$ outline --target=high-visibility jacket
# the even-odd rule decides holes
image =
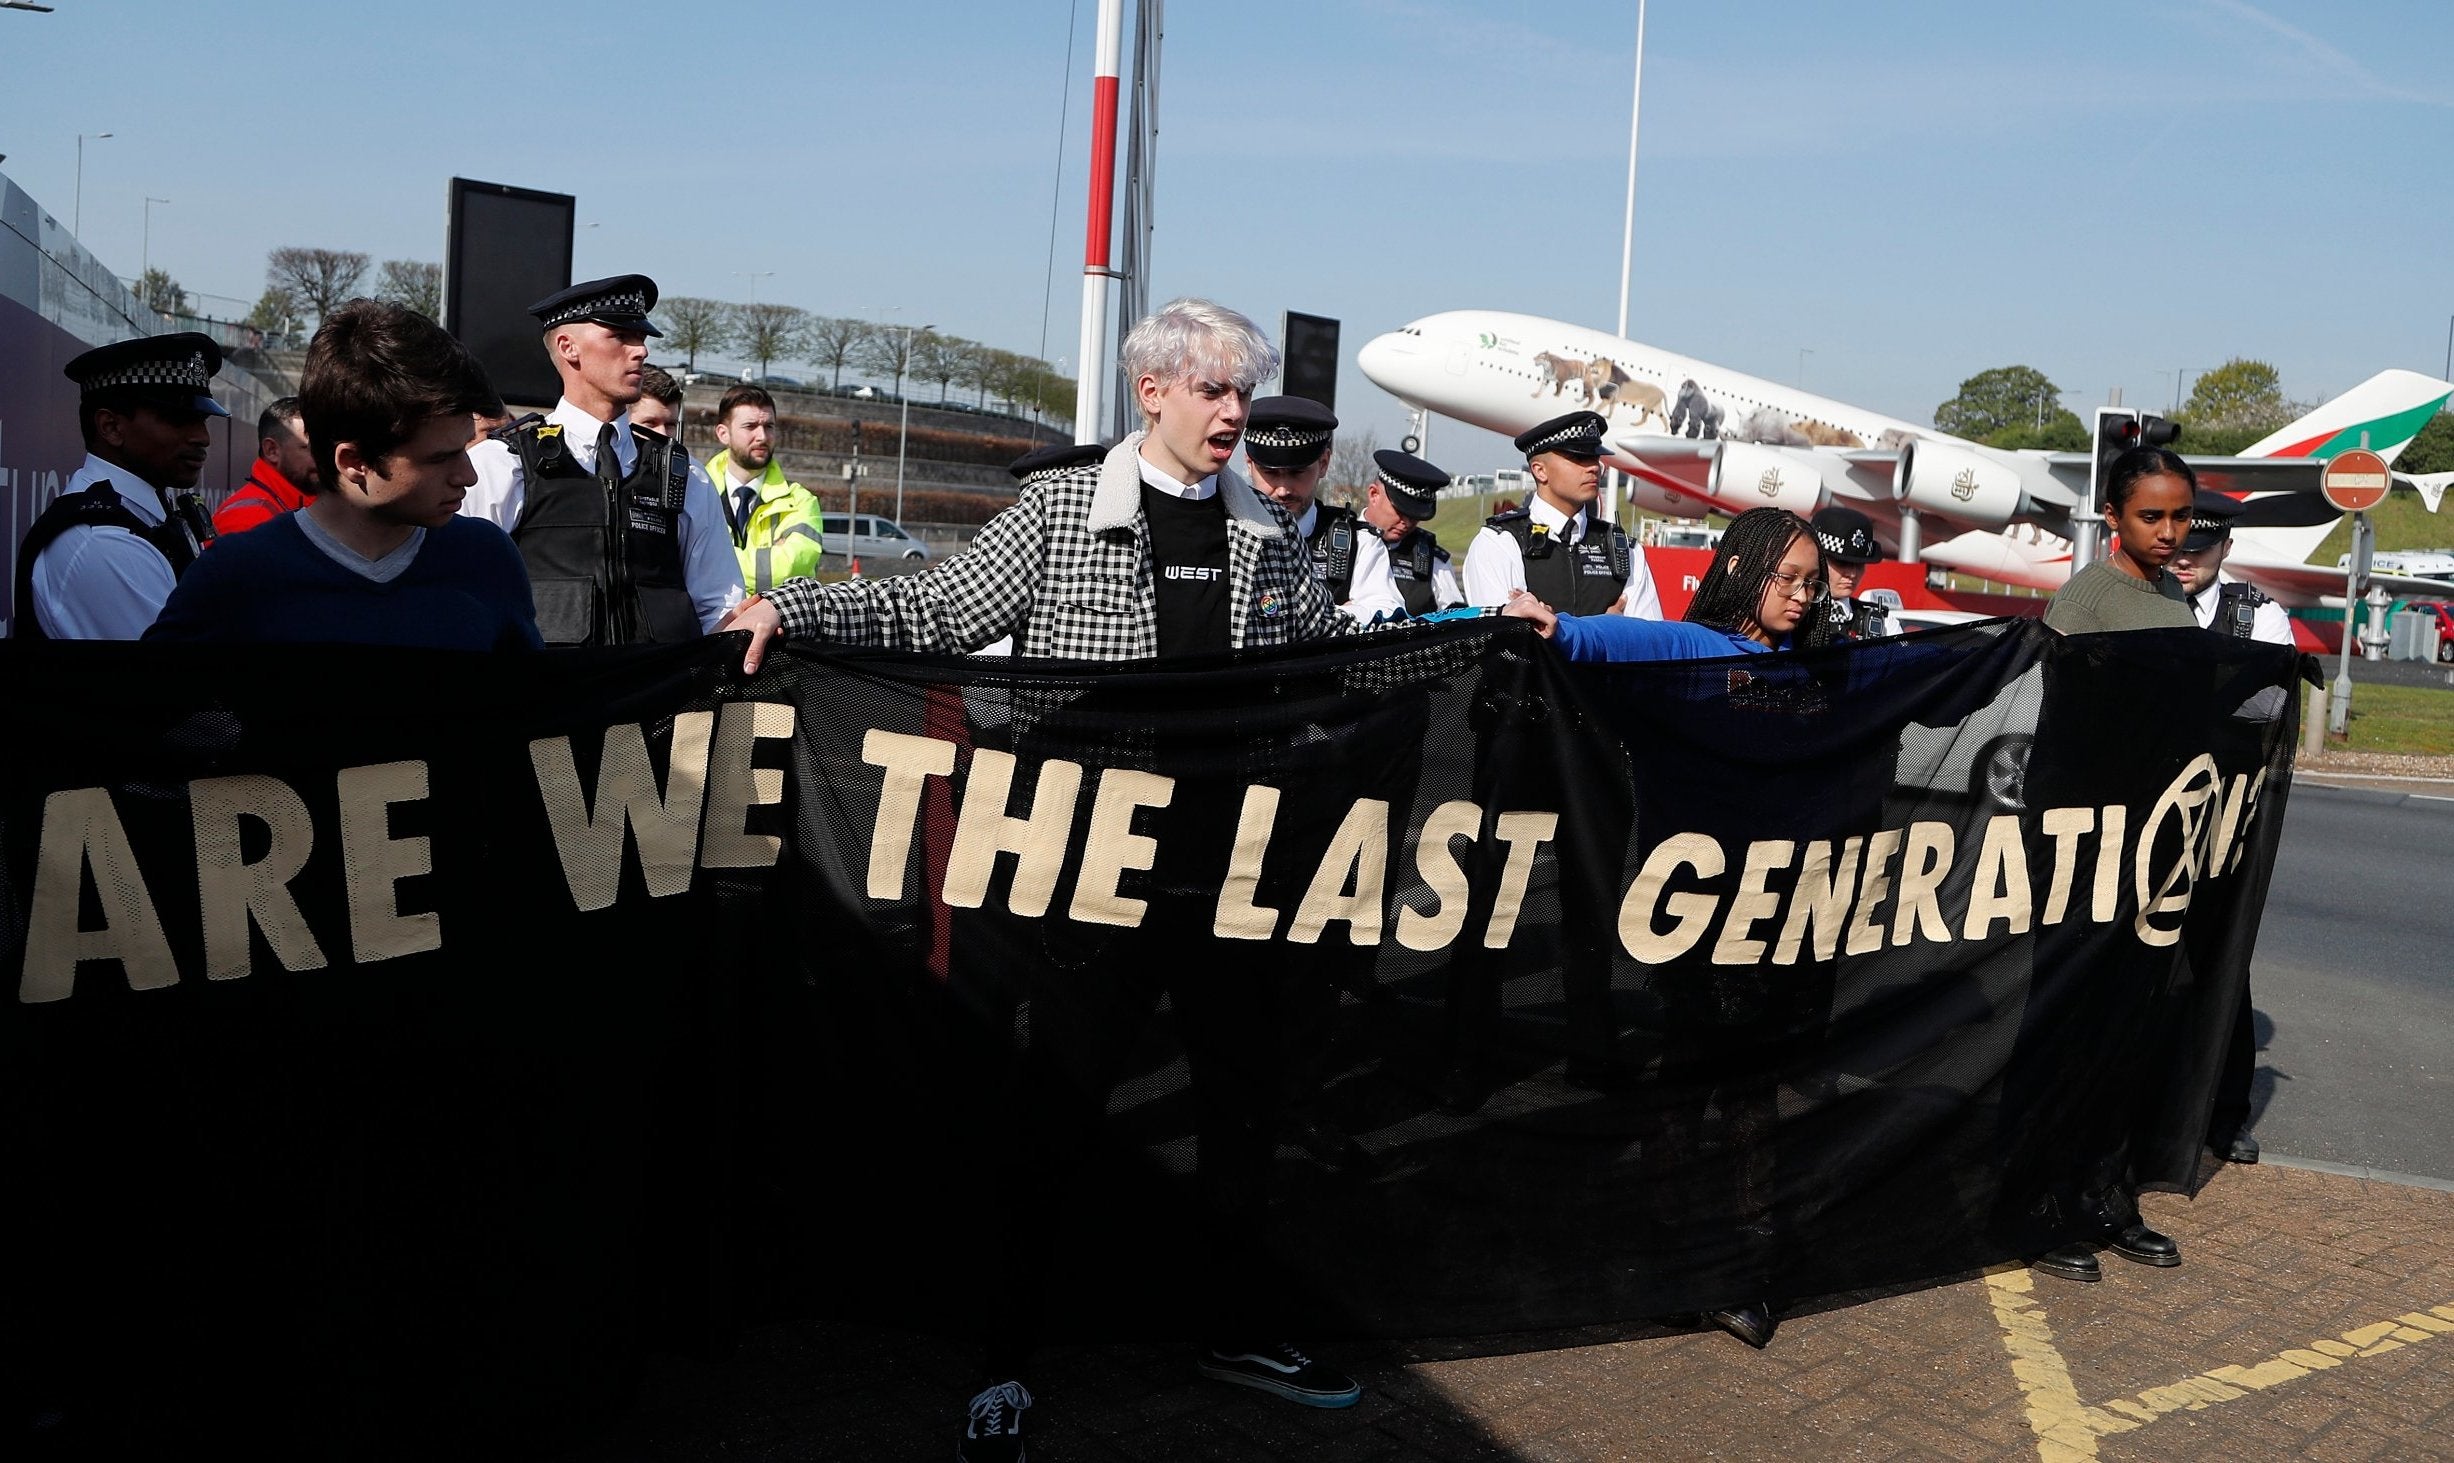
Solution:
[[[787,480],[778,464],[771,459],[762,477],[749,484],[759,491],[746,522],[740,518],[740,486],[729,477],[730,452],[720,450],[705,466],[724,504],[747,591],[764,592],[789,579],[816,575],[823,555],[821,506],[815,494],[797,482]]]

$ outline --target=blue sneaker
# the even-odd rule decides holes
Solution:
[[[1350,1407],[1359,1400],[1363,1390],[1355,1380],[1313,1359],[1287,1343],[1266,1343],[1248,1346],[1207,1346],[1196,1359],[1197,1372],[1211,1379],[1267,1392],[1302,1405],[1327,1409]]]

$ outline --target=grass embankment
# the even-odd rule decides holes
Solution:
[[[2397,488],[2369,515],[2376,530],[2376,547],[2380,552],[2454,548],[2454,500],[2441,500],[2441,511],[2431,515],[2416,490]],[[2306,562],[2331,567],[2351,549],[2352,520],[2346,515]]]
[[[2454,691],[2435,688],[2369,683],[2354,686],[2347,740],[2328,739],[2329,750],[2410,755],[2454,756]]]

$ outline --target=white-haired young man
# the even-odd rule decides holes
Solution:
[[[918,575],[821,584],[797,578],[743,604],[723,625],[755,633],[746,668],[753,670],[777,634],[926,652],[969,652],[1011,634],[1020,656],[1122,660],[1296,643],[1359,629],[1331,602],[1287,516],[1227,466],[1239,442],[1255,385],[1276,372],[1279,355],[1248,318],[1204,299],[1179,299],[1140,322],[1127,338],[1123,363],[1145,423],[1101,461],[1026,484],[1019,501],[985,526],[970,550]]]
[[[725,625],[755,632],[745,666],[752,672],[777,634],[912,651],[968,653],[1010,635],[1020,657],[1131,661],[1305,642],[1360,630],[1329,596],[1290,517],[1230,469],[1257,383],[1277,373],[1279,353],[1246,317],[1203,299],[1178,299],[1135,326],[1122,357],[1145,425],[1099,459],[1025,477],[1019,501],[987,524],[969,551],[918,575],[831,583],[796,578],[746,602]],[[1237,1080],[1256,1042],[1266,1044],[1271,985],[1247,960],[1198,959],[1211,931],[1207,911],[1155,896],[1144,929],[1186,951],[1166,967],[1107,971],[1113,992],[1060,1037],[1047,1000],[1033,1002],[1034,1042],[1097,1051],[1139,1024],[1163,988],[1174,997],[1200,1109],[1201,1177],[1211,1231],[1187,1270],[1215,1277],[1246,1273],[1257,1255],[1276,1114],[1257,1110],[1249,1092],[1275,1085]],[[1002,1463],[1025,1456],[1022,1429],[1032,1396],[1024,1384],[1041,1276],[1028,1273],[985,1301],[981,1319],[988,1384],[974,1396],[958,1456],[970,1463]],[[1214,1337],[1196,1359],[1201,1374],[1316,1407],[1345,1407],[1361,1395],[1353,1380],[1286,1344]],[[1074,1157],[1022,1153],[998,1190],[1016,1196],[996,1238],[1012,1267],[1039,1264]],[[999,971],[956,973],[993,988]]]

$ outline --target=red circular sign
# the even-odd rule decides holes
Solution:
[[[2365,449],[2351,449],[2338,454],[2327,463],[2322,473],[2322,492],[2332,505],[2345,512],[2360,512],[2374,507],[2384,500],[2391,486],[2390,466],[2381,456]]]

